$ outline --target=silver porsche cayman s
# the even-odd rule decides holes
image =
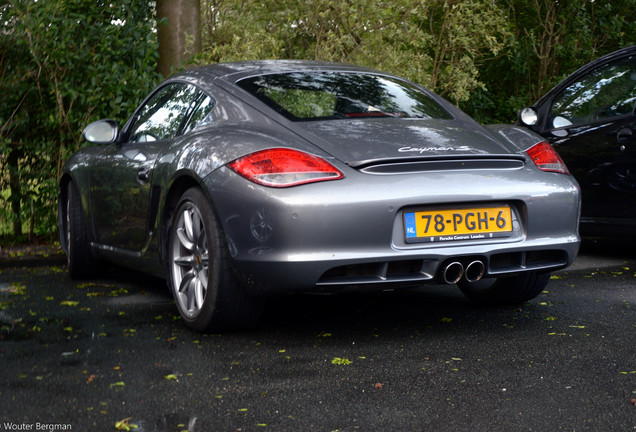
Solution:
[[[428,283],[456,284],[473,301],[488,303],[520,303],[536,297],[548,283],[551,272],[570,266],[579,249],[580,188],[555,150],[534,132],[511,125],[481,126],[450,103],[412,82],[375,70],[348,65],[302,61],[265,61],[217,64],[175,74],[155,89],[121,129],[115,120],[103,120],[87,125],[83,136],[91,144],[68,160],[59,185],[60,240],[68,257],[68,270],[73,279],[92,276],[104,260],[166,277],[182,319],[195,330],[234,328],[257,322],[266,296],[294,292],[333,292],[357,288],[397,288]]]

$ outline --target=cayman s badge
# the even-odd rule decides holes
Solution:
[[[430,147],[402,147],[398,149],[398,152],[417,152],[421,154],[426,152],[447,151],[469,151],[471,147],[467,146],[459,146],[455,147],[445,146],[434,146]]]

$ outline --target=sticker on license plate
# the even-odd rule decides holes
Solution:
[[[512,221],[511,210],[509,206],[435,210],[404,212],[404,222],[407,242],[421,241],[428,242],[473,240],[509,236],[512,231]]]

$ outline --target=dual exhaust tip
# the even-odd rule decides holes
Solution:
[[[463,279],[469,282],[475,282],[480,280],[484,276],[486,267],[484,261],[478,259],[469,262],[465,267],[461,261],[452,261],[442,267],[441,275],[444,282],[448,284],[455,284]]]

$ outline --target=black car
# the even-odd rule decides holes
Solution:
[[[583,202],[581,216],[581,232],[589,234],[597,233],[636,234],[636,139],[633,134],[636,129],[636,44],[609,54],[585,65],[560,83],[532,106],[520,110],[518,122],[545,137],[557,150],[581,186]]]

